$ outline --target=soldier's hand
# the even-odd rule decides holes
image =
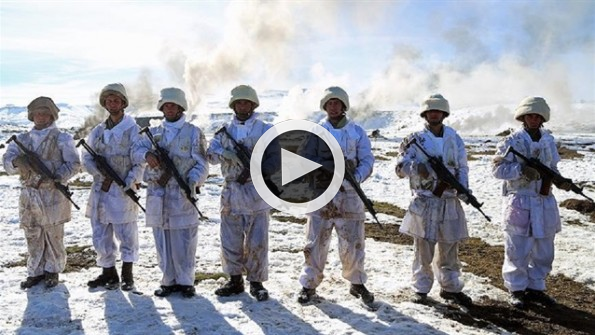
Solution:
[[[526,179],[530,181],[534,181],[540,179],[541,177],[539,172],[534,168],[528,166],[524,166],[522,169],[522,174]]]
[[[234,164],[241,165],[242,165],[242,162],[234,151],[226,149],[226,150],[223,151],[222,156],[225,159],[229,161]]]
[[[425,163],[419,163],[417,166],[417,172],[420,177],[424,179],[426,179],[428,178],[430,174],[428,169]]]
[[[156,155],[151,152],[147,152],[145,158],[150,168],[155,168],[159,167],[160,163],[159,159]]]
[[[25,155],[21,155],[17,157],[12,161],[13,166],[16,168],[27,170],[31,168],[30,167],[29,161]]]
[[[563,182],[556,185],[559,189],[566,191],[570,191],[572,187],[572,184],[570,182],[566,181]]]
[[[492,160],[493,164],[495,165],[499,165],[505,160],[504,157],[505,156],[495,156]]]
[[[198,191],[198,186],[194,185],[196,186],[191,186],[191,196],[193,199],[197,199],[197,193],[198,195],[197,189]]]

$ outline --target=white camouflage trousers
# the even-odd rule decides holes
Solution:
[[[24,231],[27,242],[28,252],[29,256],[27,260],[27,275],[30,277],[42,276],[45,272],[56,273],[60,273],[64,270],[66,263],[66,252],[63,241],[64,233],[64,224],[49,225],[30,227],[25,227]]]
[[[505,232],[505,257],[502,272],[505,287],[512,291],[524,290],[528,288],[542,291],[546,289],[545,279],[551,270],[554,257],[554,237],[539,238],[511,235]]]
[[[324,277],[323,273],[327,258],[333,227],[336,230],[338,237],[339,256],[342,264],[342,276],[353,284],[364,284],[367,280],[367,276],[364,270],[365,250],[365,227],[362,219],[324,219],[318,216],[309,215],[308,219],[306,236],[307,243],[304,249],[305,262],[299,280],[300,284],[304,287],[311,289],[316,288],[322,281]]]
[[[137,262],[139,257],[139,253],[138,230],[136,221],[128,223],[118,224],[105,224],[94,218],[91,218],[92,231],[93,237],[93,244],[94,248],[97,253],[97,265],[104,268],[115,266],[118,250],[117,239],[119,246],[119,250],[122,262]]]
[[[461,270],[461,266],[458,255],[458,250],[459,242],[448,243],[444,242],[436,242],[414,237],[414,259],[412,267],[412,286],[416,293],[427,293],[431,290],[435,277],[441,288],[448,292],[458,293],[463,289],[464,283],[460,280]],[[438,251],[436,256],[435,254],[436,248]]]
[[[226,214],[222,213],[220,231],[222,262],[223,271],[230,275],[241,275],[245,269],[247,275],[246,279],[249,281],[262,282],[268,280],[268,241],[269,219],[269,211],[265,211],[250,215],[240,215]]]
[[[176,285],[181,285],[190,286],[194,285],[195,275],[195,260],[198,238],[198,227],[187,228],[183,229],[165,229],[154,227],[153,234],[157,251],[159,266],[163,274],[161,285],[167,286]]]

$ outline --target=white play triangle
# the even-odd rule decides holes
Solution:
[[[282,186],[316,169],[322,165],[302,157],[287,150],[281,148],[282,179]]]

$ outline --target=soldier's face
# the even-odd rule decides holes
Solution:
[[[447,114],[442,111],[438,110],[430,110],[425,112],[425,118],[429,125],[437,125],[442,124],[443,121]]]
[[[33,114],[33,120],[35,129],[44,129],[49,126],[52,122],[53,121],[53,117],[50,111],[43,109],[37,109]]]
[[[543,117],[538,114],[528,114],[523,116],[523,119],[525,124],[527,128],[532,129],[536,129],[540,128],[543,122]]]
[[[115,116],[122,112],[123,112],[124,101],[118,96],[116,95],[110,95],[106,98],[105,102],[105,106],[106,110],[111,114],[109,115]]]
[[[333,98],[326,102],[324,106],[325,110],[327,113],[328,117],[332,120],[340,119],[342,116],[344,112],[343,108],[343,104],[339,99]]]
[[[234,102],[234,111],[238,120],[243,121],[247,120],[251,115],[252,114],[254,109],[254,105],[251,101],[242,99]]]
[[[167,120],[171,122],[171,121],[175,121],[179,119],[181,115],[181,112],[179,107],[176,103],[166,103],[162,106],[162,110],[166,119]]]

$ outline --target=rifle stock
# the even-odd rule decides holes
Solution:
[[[43,162],[36,153],[32,151],[27,148],[19,141],[17,139],[16,135],[12,135],[6,143],[13,141],[26,156],[31,165],[31,168],[39,175],[45,178],[53,181],[54,187],[70,201],[78,211],[80,209],[78,205],[73,201],[71,197],[74,192],[70,192],[69,187],[60,183],[61,182],[56,181],[56,177]]]
[[[563,183],[569,183],[571,186],[570,190],[577,194],[581,195],[593,203],[595,201],[583,193],[583,187],[580,187],[573,182],[572,179],[564,177],[555,171],[551,169],[535,158],[529,158],[525,156],[516,150],[510,145],[503,156],[505,157],[510,153],[522,159],[528,166],[533,168],[537,170],[543,178],[542,179],[542,187],[539,194],[545,195],[549,195],[549,189],[552,183],[559,185]],[[544,186],[546,184],[547,190],[544,190]]]
[[[197,206],[197,200],[192,196],[192,192],[190,187],[181,175],[174,163],[169,156],[168,151],[159,145],[155,140],[149,128],[150,127],[144,127],[139,133],[141,134],[146,133],[153,146],[157,152],[160,162],[164,165],[166,173],[171,175],[175,179],[179,186],[183,191],[187,199],[197,211],[201,219],[206,219]]]
[[[442,162],[438,157],[435,157],[427,153],[423,147],[417,143],[417,139],[415,137],[406,145],[406,149],[412,145],[417,146],[423,154],[427,157],[431,167],[436,173],[441,183],[445,183],[449,185],[457,191],[457,194],[463,194],[465,200],[461,199],[467,204],[471,205],[475,208],[485,217],[488,222],[491,222],[491,218],[484,213],[481,209],[483,203],[479,203],[477,199],[468,189],[464,187]]]
[[[98,154],[88,145],[84,139],[82,139],[77,143],[76,147],[82,146],[92,157],[99,171],[104,177],[105,179],[102,185],[102,191],[106,192],[110,190],[109,189],[111,182],[114,182],[123,189],[126,187],[126,183],[108,163],[104,156]],[[140,197],[133,189],[129,189],[125,191],[125,194],[139,206],[143,212],[146,212],[143,206],[139,203]]]

